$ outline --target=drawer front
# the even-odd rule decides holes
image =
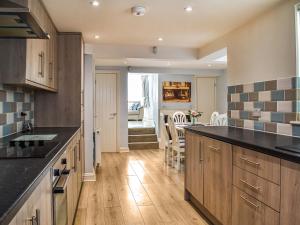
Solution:
[[[279,212],[280,210],[280,186],[264,179],[259,177],[258,176],[234,166],[233,169],[233,184],[244,192],[250,195],[256,199],[264,203],[275,210]]]
[[[261,177],[273,182],[277,184],[280,184],[280,159],[278,158],[267,155],[250,150],[236,146],[234,146],[233,149],[233,164],[247,171],[255,174]]]
[[[279,213],[257,200],[236,188],[237,187],[233,187],[232,206],[233,210],[232,215],[232,225],[279,225]]]

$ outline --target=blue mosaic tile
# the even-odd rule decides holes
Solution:
[[[271,91],[271,100],[274,101],[284,101],[284,90],[279,90],[275,91]]]
[[[293,101],[292,106],[292,111],[295,112],[300,112],[300,101]]]
[[[228,94],[234,94],[235,92],[235,86],[228,86]]]
[[[297,136],[300,137],[300,126],[298,125],[293,125],[292,128],[292,134],[293,136]]]
[[[292,82],[292,88],[295,89],[300,88],[300,77],[293,77]]]
[[[280,123],[284,123],[284,113],[280,112],[271,112],[271,121],[274,122]]]
[[[265,89],[265,82],[258,82],[254,83],[254,92],[264,91]]]
[[[264,106],[264,102],[254,102],[254,108],[258,108],[262,110],[263,111],[265,107]]]
[[[6,125],[3,126],[3,136],[7,136],[9,135],[17,132],[17,127],[15,122],[14,124],[10,124]]]
[[[249,96],[248,93],[244,93],[240,94],[240,101],[243,102],[247,102],[249,100]]]
[[[250,113],[246,111],[240,111],[240,119],[248,119],[250,115]]]
[[[254,121],[254,129],[257,130],[264,131],[264,123],[259,121]]]
[[[3,102],[3,113],[8,113],[17,111],[16,110],[16,103],[14,102]]]

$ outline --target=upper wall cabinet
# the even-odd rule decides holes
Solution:
[[[0,82],[7,84],[25,85],[51,91],[57,91],[57,32],[55,27],[40,0],[27,0],[29,1],[24,1],[43,30],[50,35],[50,39],[0,39]]]

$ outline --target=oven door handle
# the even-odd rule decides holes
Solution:
[[[61,175],[53,189],[53,193],[56,194],[61,194],[65,193],[66,188],[67,186],[70,173],[70,171],[68,170],[64,170]]]

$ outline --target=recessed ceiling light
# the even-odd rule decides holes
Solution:
[[[183,9],[187,12],[191,12],[193,10],[192,6],[187,6]]]
[[[92,6],[96,7],[100,5],[98,4],[100,4],[98,0],[94,0],[90,1],[90,4],[92,4]]]
[[[212,65],[210,64],[208,64],[208,67],[212,67]]]
[[[94,37],[95,39],[99,39],[101,37],[99,35],[95,35]]]
[[[164,38],[160,37],[159,36],[158,41],[162,42],[164,40],[162,39]]]
[[[135,6],[131,8],[131,11],[134,16],[144,16],[146,12],[146,8],[143,6]]]

